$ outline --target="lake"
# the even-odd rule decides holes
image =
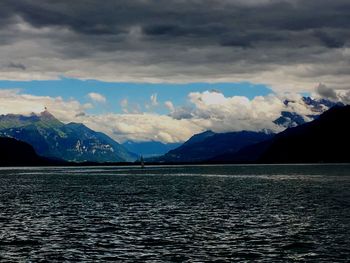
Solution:
[[[327,262],[350,262],[350,165],[253,165],[247,166],[233,165],[229,166],[181,166],[147,167],[143,170],[137,167],[0,168],[0,262],[117,262]]]

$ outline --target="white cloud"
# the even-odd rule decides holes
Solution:
[[[92,92],[88,94],[88,97],[93,101],[99,103],[105,103],[107,101],[105,96],[102,95],[98,93]]]
[[[152,107],[153,106],[157,106],[158,105],[157,94],[157,93],[153,94],[152,94],[150,98],[151,102]]]
[[[140,114],[117,114],[109,113],[111,114],[83,116],[77,119],[78,121],[83,123],[93,129],[105,132],[113,138],[120,142],[127,140],[132,140],[143,141],[154,140],[166,142],[177,142],[186,140],[194,134],[202,131],[202,127],[198,125],[190,120],[178,120],[166,115],[152,114],[148,113]]]
[[[223,94],[219,92],[215,91],[211,90],[213,91],[206,91],[202,93],[197,92],[191,93],[189,95],[190,100],[198,107],[200,107],[206,105],[206,106],[211,105],[217,105],[224,104],[228,101],[227,100]]]
[[[344,92],[339,92],[340,101],[344,103],[344,104],[348,104],[349,106],[350,102],[350,91],[342,91]]]
[[[173,112],[175,108],[172,102],[170,101],[165,101],[165,103],[164,104],[167,109],[171,112]]]
[[[350,104],[350,91],[344,90],[337,90],[333,89],[322,83],[321,83],[316,87],[315,91],[314,96],[331,100],[336,102],[340,102],[346,104]]]
[[[225,97],[223,94],[215,92],[207,91],[202,93],[197,92],[189,94],[189,99],[195,106],[195,107],[192,113],[193,118],[209,120],[210,125],[210,129],[219,132],[243,130],[252,130],[256,131],[264,129],[278,130],[279,128],[273,122],[273,120],[277,119],[284,107],[283,101],[274,95],[263,97],[256,97],[252,100],[242,96]]]
[[[38,113],[42,111],[47,107],[49,111],[61,120],[65,122],[74,120],[76,116],[80,114],[86,110],[93,107],[90,103],[82,104],[75,100],[65,100],[61,97],[37,96],[25,94],[21,94],[19,90],[0,90],[0,114],[7,114],[11,113],[16,114],[25,114],[27,115],[33,112]]]
[[[127,99],[123,99],[120,103],[121,107],[124,108],[128,106],[128,100]]]
[[[157,96],[158,97],[157,93],[155,93],[150,96],[150,101],[149,103],[145,103],[145,107],[147,110],[151,110],[158,106],[159,102],[158,104],[158,100]]]
[[[122,110],[124,113],[128,113],[128,101],[125,97],[125,99],[121,100],[120,105],[122,109]]]
[[[82,104],[75,100],[65,100],[60,97],[37,96],[25,94],[21,94],[19,90],[0,90],[0,114],[16,113],[21,114],[40,113],[46,106],[50,112],[63,122],[80,122],[97,131],[103,132],[120,142],[127,140],[135,140],[140,141],[157,140],[165,142],[174,142],[185,141],[194,134],[210,129],[217,132],[222,132],[246,130],[257,131],[264,129],[279,131],[283,129],[272,122],[279,117],[282,111],[296,112],[303,116],[315,114],[303,101],[301,96],[296,94],[260,96],[250,100],[246,97],[238,96],[226,97],[222,94],[214,91],[196,92],[188,94],[189,101],[193,104],[193,107],[175,107],[169,100],[165,104],[171,112],[168,116],[154,113],[142,113],[132,109],[128,112],[129,102],[125,99],[120,103],[125,109],[123,114],[111,113],[96,115],[85,114],[86,109],[92,108],[92,104]],[[283,103],[288,98],[289,104]]]
[[[194,104],[194,108],[186,107],[177,107],[170,115],[177,119],[189,119],[195,122],[204,129],[210,129],[217,132],[222,132],[246,130],[257,131],[267,129],[278,132],[284,129],[272,122],[280,117],[282,111],[295,112],[303,116],[305,120],[311,120],[306,116],[315,114],[310,107],[308,107],[302,99],[301,95],[295,94],[259,96],[251,100],[246,97],[240,96],[225,97],[224,95],[215,91],[207,91],[203,92],[195,92],[189,94],[189,100]],[[289,101],[287,105],[284,102],[287,98]]]

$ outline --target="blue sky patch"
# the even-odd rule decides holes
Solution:
[[[87,95],[92,92],[98,93],[106,97],[107,102],[103,104],[96,104],[94,108],[89,111],[89,113],[122,112],[122,108],[119,103],[126,98],[128,100],[129,106],[137,108],[141,111],[152,111],[160,113],[166,113],[167,109],[163,106],[165,101],[171,101],[175,106],[188,104],[188,94],[192,92],[203,92],[209,90],[217,90],[221,92],[226,96],[245,96],[251,99],[257,96],[265,96],[274,92],[268,86],[261,84],[253,84],[248,82],[234,83],[201,83],[173,84],[163,83],[159,84],[143,83],[132,83],[106,82],[94,80],[84,80],[65,78],[58,79],[60,80],[10,81],[4,80],[0,81],[0,89],[20,89],[22,93],[40,96],[48,96],[55,97],[60,96],[67,100],[74,99],[82,103],[92,102]],[[157,93],[158,106],[147,109],[146,105],[151,103],[150,96]]]

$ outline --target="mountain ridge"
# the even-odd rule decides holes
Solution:
[[[331,163],[336,162],[350,162],[350,156],[347,150],[350,148],[350,140],[347,138],[350,133],[350,125],[347,121],[350,117],[350,106],[334,106],[315,120],[293,128],[290,128],[278,134],[273,138],[263,142],[248,146],[233,154],[229,154],[219,155],[211,159],[210,162],[233,163],[320,163],[327,162]]]
[[[96,132],[82,124],[73,122],[68,124],[62,123],[46,110],[39,114],[32,114],[28,116],[12,114],[4,115],[0,115],[0,136],[5,137],[11,137],[28,143],[33,146],[35,150],[39,155],[51,158],[63,159],[67,161],[80,162],[92,161],[93,162],[115,162],[132,161],[137,158],[135,154],[129,152],[121,145],[106,135],[100,132]]]
[[[230,151],[235,152],[245,146],[271,138],[275,134],[263,132],[245,131],[222,133],[215,133],[211,131],[205,131],[205,132],[192,136],[191,138],[179,147],[158,158],[154,159],[154,161],[165,162],[199,162],[204,161],[221,153],[224,153]]]
[[[142,141],[138,142],[136,141],[128,140],[121,144],[129,151],[144,157],[149,158],[159,156],[164,154],[171,150],[176,148],[180,146],[182,144],[180,143],[165,143],[158,141]]]
[[[150,160],[154,161],[167,162],[197,162],[204,161],[216,156],[223,154],[231,154],[251,144],[257,143],[271,138],[244,138],[244,132],[251,132],[250,137],[257,134],[260,132],[248,131],[229,132],[221,133],[216,133],[210,130],[198,134],[195,134],[178,148],[170,151],[161,157]],[[331,107],[336,106],[344,106],[344,104],[324,99],[315,99],[311,97],[302,97],[301,102],[309,111],[309,115],[303,115],[299,113],[288,110],[288,106],[292,104],[291,109],[296,101],[292,100],[284,100],[285,110],[281,112],[280,116],[273,121],[273,123],[282,128],[296,127],[318,118],[318,116]],[[274,132],[267,130],[261,130],[262,133],[272,134]],[[213,141],[206,146],[203,145],[204,139],[205,140]],[[233,137],[241,132],[242,138],[235,138]],[[220,147],[214,144],[216,139],[218,143],[224,144]],[[243,140],[244,144],[240,144],[239,140]],[[233,138],[229,138],[230,134]]]

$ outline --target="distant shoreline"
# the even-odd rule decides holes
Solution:
[[[317,165],[321,166],[326,165],[350,165],[350,163],[333,162],[335,163],[145,163],[145,170],[147,167],[168,166],[285,166],[292,165],[299,166]],[[130,163],[126,162],[120,163],[67,163],[57,164],[33,165],[11,165],[5,166],[7,165],[1,165],[0,168],[6,168],[41,167],[49,167],[47,168],[54,167],[141,167],[140,163]]]

